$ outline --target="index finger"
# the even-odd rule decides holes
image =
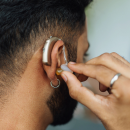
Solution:
[[[112,79],[117,73],[118,72],[113,71],[108,68],[104,67],[106,66],[89,65],[81,63],[75,64],[70,64],[69,62],[68,66],[71,70],[77,73],[86,75],[86,76],[96,79],[102,84],[107,87],[110,88],[110,83]],[[118,80],[114,83],[111,90],[112,94],[118,98],[119,99],[123,94],[125,89],[126,91],[128,88],[129,83],[130,85],[130,80],[124,76],[122,76],[124,75],[120,76]]]
[[[99,65],[106,66],[106,67],[111,69],[112,70],[117,71],[115,72],[120,73],[125,76],[129,78],[130,78],[130,69],[129,65],[126,61],[122,61],[124,60],[120,58],[119,60],[119,56],[115,54],[116,53],[111,54],[107,53],[106,53],[102,54],[102,55],[92,59],[85,63],[88,64]],[[116,55],[116,58],[115,56],[112,55]],[[117,57],[118,56],[118,59]]]
[[[90,65],[82,63],[74,64],[69,63],[68,66],[71,70],[77,73],[82,74],[89,77],[93,78],[97,80],[101,83],[107,87],[110,87],[110,82],[113,77],[118,73],[114,71],[109,69],[110,68],[104,67],[106,66],[96,65]]]

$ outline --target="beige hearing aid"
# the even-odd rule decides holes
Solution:
[[[52,35],[50,38],[46,40],[43,50],[43,59],[42,60],[45,65],[51,66],[51,53],[55,43],[59,40],[62,40],[56,37],[52,37]],[[72,73],[73,73],[67,66],[68,63],[67,60],[65,52],[65,47],[64,45],[62,50],[63,52],[65,63],[66,64],[62,64],[61,67],[62,68],[57,68],[56,73],[57,75],[61,75],[61,72],[64,71],[68,71]]]

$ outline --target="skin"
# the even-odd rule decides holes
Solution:
[[[70,69],[77,73],[96,79],[100,82],[100,90],[102,91],[106,91],[109,87],[110,89],[110,82],[113,77],[118,73],[122,74],[121,75],[117,81],[114,84],[110,92],[111,93],[110,95],[106,97],[94,94],[93,92],[82,86],[82,85],[78,79],[72,74],[68,72],[64,72],[62,73],[62,77],[66,82],[68,86],[69,90],[70,96],[83,104],[96,114],[103,123],[106,129],[107,130],[129,130],[130,128],[129,121],[130,123],[130,111],[129,113],[130,107],[130,63],[128,62],[119,55],[117,53],[113,53],[109,54],[110,53],[105,53],[85,63],[76,63],[70,62],[68,65]]]
[[[64,58],[61,52],[62,48],[64,44],[63,41],[57,41],[54,46],[52,52],[51,56],[52,60],[52,64],[51,66],[47,66],[43,65],[42,60],[42,50],[43,46],[40,47],[34,54],[32,58],[29,62],[25,71],[20,80],[15,88],[15,89],[10,95],[7,102],[5,102],[3,109],[0,110],[0,128],[3,130],[45,130],[49,124],[53,123],[53,117],[51,112],[48,106],[47,107],[47,102],[51,95],[54,93],[55,89],[50,86],[50,81],[53,81],[52,82],[55,87],[57,84],[57,77],[55,74],[57,66],[58,67],[62,64],[64,64]],[[77,46],[78,51],[77,55],[78,55],[77,61],[81,63],[83,59],[83,55],[88,48],[87,35],[86,27],[85,25],[85,30],[83,34],[79,37],[78,44],[78,48]],[[84,48],[84,53],[81,54],[80,49],[83,53],[83,50]],[[81,50],[80,47],[83,48]],[[67,56],[67,52],[66,50],[66,54]],[[42,39],[41,41],[38,42],[42,42]]]

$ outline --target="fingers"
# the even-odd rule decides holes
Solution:
[[[109,94],[113,94],[111,92],[111,89],[107,87],[100,83],[99,84],[99,90],[102,92],[106,92],[106,90]]]
[[[78,77],[77,77],[80,82],[83,82],[87,80],[89,78],[87,76],[80,74],[79,73]]]
[[[79,102],[83,104],[89,108],[93,111],[94,111],[95,113],[98,108],[98,112],[102,107],[103,105],[103,101],[105,97],[96,96],[93,92],[86,88],[82,86],[81,82],[76,78],[76,76],[71,73],[63,71],[61,75],[62,77],[66,82],[69,89],[70,96]],[[101,100],[102,97],[102,102]]]
[[[110,87],[110,82],[111,80],[117,73],[105,67],[106,66],[88,65],[83,63],[75,64],[70,64],[69,62],[68,66],[71,70],[77,73],[82,74],[89,77],[93,78],[97,80],[102,84],[107,87]]]
[[[111,54],[111,55],[120,60],[128,66],[130,67],[130,63],[118,54],[114,52],[112,53]]]
[[[101,86],[102,91],[104,91],[107,89],[105,88],[104,87],[104,86],[110,88],[110,83],[112,79],[117,73],[105,67],[100,65],[101,66],[93,65],[89,65],[81,63],[77,64],[70,64],[69,62],[68,66],[71,70],[77,73],[82,74],[95,79],[99,81],[103,86]],[[112,87],[113,88],[111,89],[115,91],[111,91],[110,90],[107,92],[111,93],[111,92],[118,98],[120,98],[123,92],[124,87],[125,89],[124,84],[126,84],[126,82],[125,82],[127,78],[123,76],[120,76],[118,80],[116,81],[115,82]],[[127,87],[125,90],[128,89]],[[126,86],[128,86],[127,84]],[[127,83],[128,85],[128,82]]]
[[[118,73],[120,73],[125,76],[130,78],[130,69],[127,62],[122,59],[117,55],[116,56],[116,57],[112,56],[115,55],[115,54],[112,55],[108,53],[106,53],[102,55],[91,60],[85,63],[87,64],[98,65],[102,65]],[[117,59],[120,58],[121,60]],[[118,58],[116,58],[117,56]],[[125,62],[122,62],[123,61]]]
[[[104,92],[109,88],[103,85],[104,84],[99,83],[99,88],[101,92]]]
[[[69,62],[68,66],[71,70],[77,73],[82,74],[95,79],[97,80],[106,87],[110,88],[110,83],[112,79],[117,73],[103,66],[92,65],[82,64],[84,63],[74,64],[70,64]],[[126,87],[129,86],[130,82],[129,78],[126,77],[121,75],[118,79],[119,80],[116,80],[112,87],[111,92],[110,90],[107,92],[114,94],[115,97],[119,99],[123,96],[124,98],[124,93],[127,93],[126,90],[130,91],[130,88]],[[76,83],[75,80],[74,82]],[[102,89],[104,89],[103,87]],[[125,94],[127,95],[129,94]]]

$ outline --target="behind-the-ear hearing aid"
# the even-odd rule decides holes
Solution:
[[[52,35],[50,38],[46,40],[43,50],[43,59],[42,60],[45,65],[51,66],[51,53],[55,43],[59,40],[62,40],[56,37],[52,37]],[[68,63],[67,60],[65,52],[65,47],[64,45],[62,50],[63,52],[65,63],[66,64],[61,65],[62,69],[61,68],[57,68],[56,73],[58,75],[60,75],[62,71],[68,71],[73,73],[67,66]]]
[[[56,37],[52,37],[52,35],[50,38],[46,40],[43,50],[43,63],[46,65],[51,66],[51,56],[52,48],[53,48],[55,43],[59,40],[60,40],[60,39]]]

